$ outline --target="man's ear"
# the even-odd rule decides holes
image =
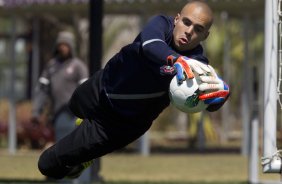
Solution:
[[[176,24],[179,20],[180,16],[179,12],[175,17],[174,20],[174,25],[176,25]]]
[[[210,32],[208,30],[205,35],[205,39],[207,39],[209,35]]]

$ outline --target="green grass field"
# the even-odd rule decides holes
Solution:
[[[248,183],[248,159],[237,154],[157,154],[153,154],[148,157],[141,156],[137,154],[129,154],[113,153],[102,158],[102,163],[101,174],[104,178],[106,184],[182,184],[241,184]],[[41,175],[37,169],[37,160],[40,152],[36,151],[19,151],[16,155],[12,156],[5,151],[0,151],[0,183],[44,183],[45,178]],[[272,180],[279,181],[280,176],[277,174],[260,174],[260,180]]]

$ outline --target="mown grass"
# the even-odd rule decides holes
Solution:
[[[238,154],[153,154],[148,157],[141,156],[137,154],[129,154],[113,153],[102,158],[101,172],[106,184],[241,184],[248,183],[248,159]],[[39,172],[37,168],[37,160],[40,152],[36,151],[30,152],[31,151],[22,152],[22,151],[13,156],[10,155],[2,151],[0,154],[0,183],[46,183],[44,177]],[[273,174],[263,175],[260,171],[260,179],[272,180],[279,181],[279,175]]]
[[[104,184],[247,184],[247,182],[211,182],[204,182],[200,181],[196,182],[176,182],[172,181],[168,182],[153,182],[143,181],[145,182],[139,181],[131,181],[133,182],[125,181],[105,181]],[[0,183],[3,183],[8,184],[6,183],[13,184],[55,184],[55,182],[38,181],[30,180],[12,180],[14,181],[8,180],[0,180]],[[96,184],[98,183],[92,182],[92,184]]]

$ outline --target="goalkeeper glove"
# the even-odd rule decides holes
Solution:
[[[199,76],[202,82],[203,83],[199,85],[199,90],[201,91],[205,91],[208,93],[204,93],[200,95],[199,94],[199,99],[204,101],[204,103],[209,105],[207,109],[207,110],[212,111],[218,110],[225,102],[228,98],[230,94],[229,87],[223,80],[218,77],[214,69],[209,64],[209,67],[211,71],[211,76]]]
[[[210,69],[207,64],[201,63],[201,62],[194,59],[189,58],[184,56],[177,56],[171,55],[167,57],[167,61],[169,65],[169,66],[173,66],[174,70],[175,70],[174,75],[176,72],[176,77],[179,83],[181,83],[187,79],[187,78],[190,79],[194,78],[194,74],[193,72],[197,73],[199,75],[210,72]]]

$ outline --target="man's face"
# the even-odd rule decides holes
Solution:
[[[191,6],[184,7],[180,14],[178,14],[175,18],[174,23],[175,27],[173,31],[174,46],[177,50],[182,51],[190,50],[196,47],[199,43],[207,38],[209,34],[209,30],[212,20],[212,19],[209,15],[205,13],[201,7],[197,7],[196,5],[189,5]]]
[[[60,43],[57,48],[58,54],[61,59],[65,59],[69,57],[71,53],[70,47],[66,44],[64,43]]]

